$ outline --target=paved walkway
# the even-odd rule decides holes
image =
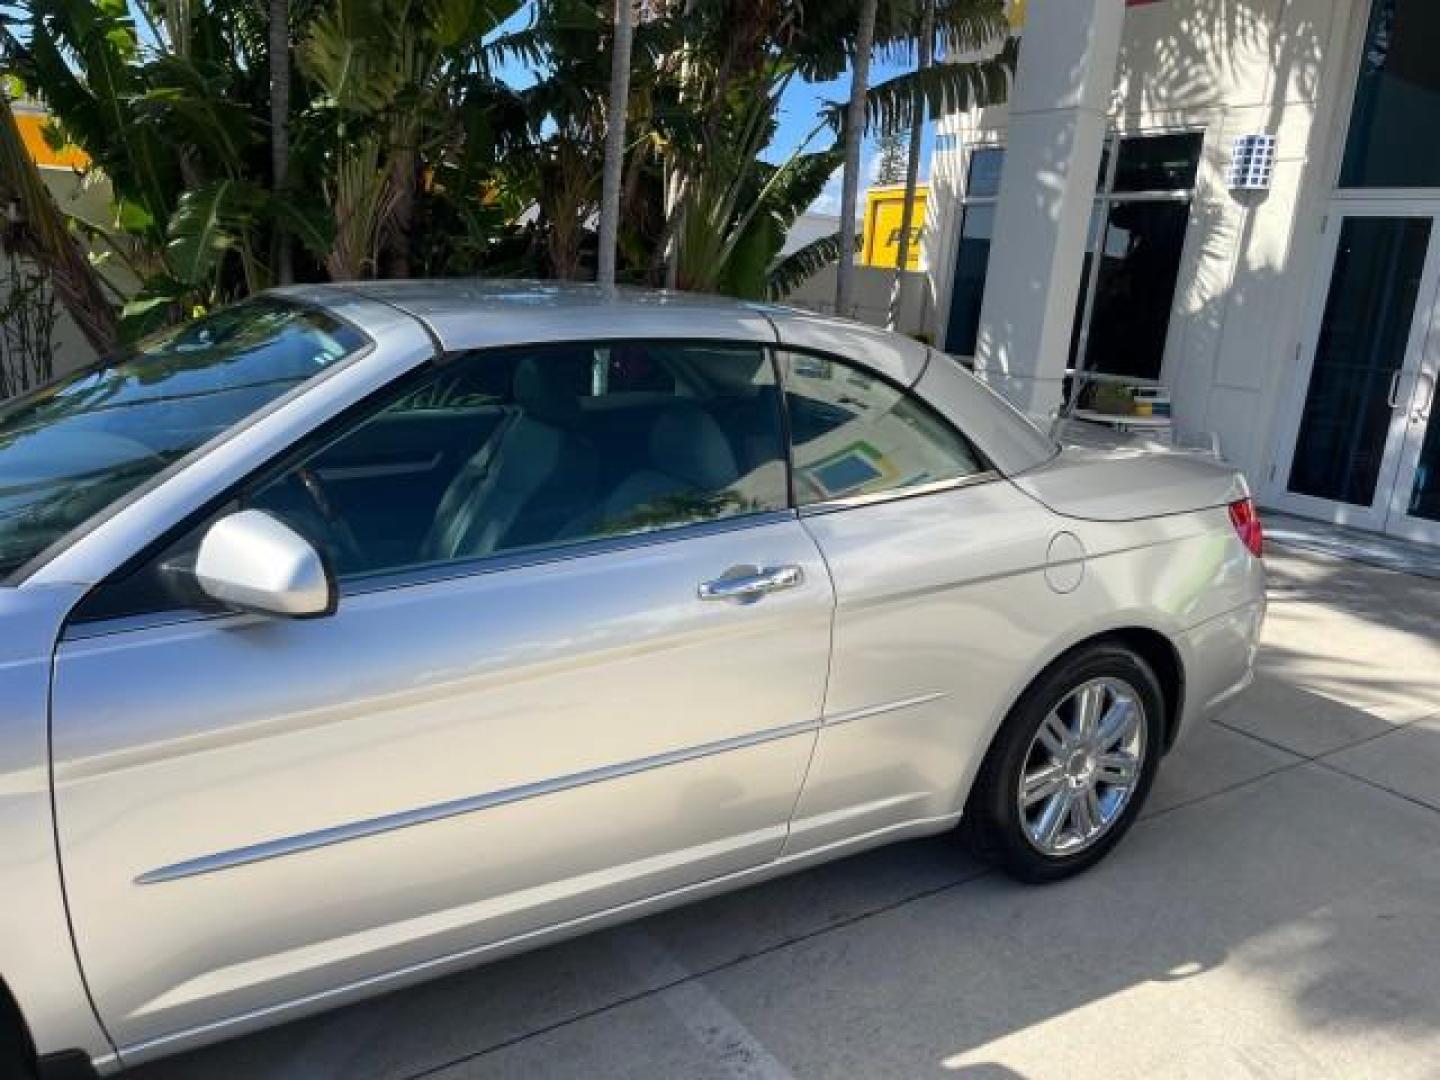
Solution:
[[[1304,549],[1355,561],[1377,567],[1440,580],[1440,548],[1403,541],[1379,534],[1306,519],[1262,509],[1266,537],[1286,547]]]
[[[901,845],[194,1054],[133,1074],[145,1080],[578,1078],[768,1080],[824,1078],[1042,1078],[1440,1077],[1440,583],[1280,547],[1270,557],[1273,599],[1259,684],[1218,722],[1198,731],[1167,761],[1146,817],[1111,859],[1082,879],[1049,888],[1022,888],[966,860],[947,837]]]

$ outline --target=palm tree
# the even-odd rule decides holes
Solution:
[[[628,108],[631,46],[633,35],[633,15],[632,0],[615,0],[613,45],[598,232],[597,283],[613,287],[615,280],[622,173],[625,143],[625,127]]]
[[[8,98],[0,91],[0,204],[10,208],[10,218],[0,239],[6,249],[26,258],[46,275],[65,308],[90,345],[99,353],[109,352],[115,345],[117,328],[116,310],[105,293],[103,284],[78,241],[66,226],[66,221],[25,146]]]
[[[850,93],[844,127],[845,160],[843,172],[840,227],[842,235],[854,229],[857,209],[861,149],[866,126],[866,98],[871,54],[873,49],[878,0],[862,0],[854,48],[851,59],[852,69]],[[837,315],[847,315],[852,308],[854,285],[854,259],[842,257],[837,267],[835,306]]]
[[[288,180],[290,151],[289,136],[290,84],[291,79],[289,30],[290,0],[269,0],[268,45],[271,133],[272,191],[281,199]],[[286,230],[280,229],[275,233],[276,279],[282,285],[293,282],[293,262],[290,236]]]
[[[887,329],[896,329],[900,313],[903,275],[908,268],[914,207],[926,115],[923,101],[918,101],[910,121],[908,156],[905,173],[905,188],[902,207],[901,229],[887,320]],[[921,0],[922,7],[918,39],[918,55],[917,70],[922,73],[929,69],[933,60],[935,0]]]

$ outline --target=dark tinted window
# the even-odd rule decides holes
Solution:
[[[1288,489],[1301,494],[1363,506],[1373,503],[1394,414],[1389,402],[1395,376],[1403,367],[1431,237],[1429,218],[1379,217],[1350,217],[1343,222],[1306,397],[1304,416],[1295,448]]]
[[[797,503],[804,505],[879,493],[969,476],[986,468],[968,441],[918,399],[883,380],[838,360],[800,353],[782,354],[781,369],[790,421]]]
[[[992,202],[965,206],[952,284],[950,315],[946,325],[945,351],[962,356],[973,356],[976,347],[995,218],[995,207]]]
[[[1125,138],[1121,140],[1113,191],[1118,192],[1173,191],[1187,190],[1194,187],[1204,137],[1199,131],[1173,134]]]
[[[243,491],[210,519],[244,505],[265,510],[286,522],[321,548],[342,578],[621,536],[783,509],[788,505],[781,410],[772,364],[758,345],[626,344],[537,346],[475,353],[413,376],[384,402]],[[207,520],[145,566],[94,593],[81,616],[90,620],[201,605],[187,575]]]
[[[1440,187],[1440,46],[1440,5],[1433,0],[1373,0],[1365,45],[1363,51],[1340,180],[1343,187]]]
[[[990,197],[998,195],[1004,160],[1004,149],[997,147],[980,147],[972,150],[965,194],[967,198]]]
[[[340,576],[387,571],[655,530],[784,508],[787,503],[779,402],[770,362],[758,346],[625,343],[542,347],[480,353],[448,364],[256,491],[247,501],[282,518],[326,548]]]
[[[1089,295],[1090,279],[1094,269],[1094,260],[1099,240],[1105,224],[1103,210],[1105,203],[1097,201],[1091,210],[1090,220],[1087,226],[1086,245],[1082,260],[1081,278],[1068,355],[1067,366],[1075,368]]]
[[[1086,351],[1086,367],[1108,374],[1156,379],[1161,375],[1169,323],[1189,219],[1189,201],[1116,201],[1109,203],[1098,267]]]
[[[946,322],[945,347],[947,352],[961,356],[973,356],[975,352],[995,218],[995,198],[998,194],[1005,154],[1002,147],[979,147],[971,151],[951,290],[949,316]]]
[[[1200,131],[1108,139],[1105,147],[1106,162],[1115,154],[1113,186],[1104,173],[1088,229],[1069,353],[1070,365],[1103,374],[1154,380],[1162,373],[1170,316],[1181,265],[1203,139]]]
[[[319,372],[354,352],[365,342],[361,334],[324,312],[263,300],[239,305],[151,338],[125,357],[72,374],[0,411],[0,574],[13,570],[198,447]]]

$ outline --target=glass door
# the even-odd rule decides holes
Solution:
[[[1348,199],[1338,203],[1327,233],[1333,238],[1325,263],[1331,268],[1308,345],[1309,364],[1297,386],[1289,458],[1281,463],[1283,486],[1282,507],[1307,515],[1367,529],[1384,530],[1393,516],[1402,466],[1410,460],[1412,471],[1440,452],[1436,447],[1413,446],[1416,408],[1426,404],[1426,386],[1433,390],[1433,367],[1427,367],[1425,353],[1436,314],[1436,279],[1440,256],[1440,214],[1435,207],[1408,207],[1393,200],[1371,203]],[[1425,485],[1422,495],[1440,500],[1430,492],[1440,478]]]
[[[1407,539],[1440,544],[1440,418],[1440,409],[1434,407],[1440,373],[1440,297],[1436,298],[1419,365],[1409,375],[1409,386],[1400,390],[1405,431],[1398,472],[1385,528],[1387,532]]]

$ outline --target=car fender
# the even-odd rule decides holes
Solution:
[[[988,719],[984,739],[987,752],[1016,703],[1028,688],[1049,668],[1068,653],[1089,642],[1128,630],[1140,630],[1154,633],[1165,639],[1175,650],[1180,661],[1182,681],[1189,662],[1183,628],[1179,621],[1154,609],[1128,608],[1078,620],[1067,625],[1017,673],[1000,705]],[[985,757],[982,753],[974,757],[952,793],[952,805],[955,812],[962,810]]]
[[[51,799],[48,714],[53,653],[64,617],[83,594],[83,586],[0,589],[0,700],[6,704],[0,712],[0,895],[5,896],[6,918],[0,921],[0,972],[24,1019],[39,1055],[79,1049],[101,1068],[116,1063],[116,1054],[92,1008],[69,928]]]

